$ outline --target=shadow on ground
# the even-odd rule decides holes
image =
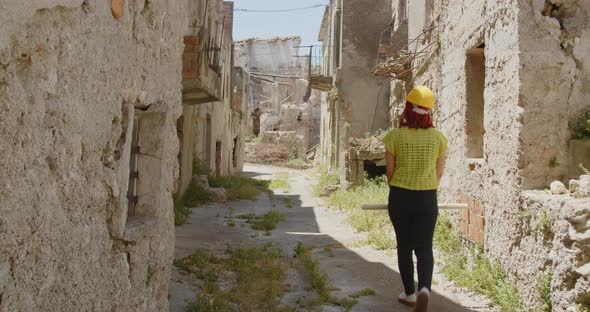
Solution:
[[[245,246],[271,242],[282,249],[285,256],[290,258],[297,243],[301,242],[307,247],[311,247],[314,258],[319,260],[322,269],[328,276],[333,286],[339,289],[332,294],[340,298],[367,288],[374,289],[377,295],[359,298],[352,311],[412,311],[396,302],[397,297],[402,291],[402,284],[400,276],[396,271],[394,257],[360,244],[363,235],[353,232],[345,223],[345,214],[319,207],[316,199],[311,196],[310,189],[311,181],[300,171],[262,166],[247,166],[250,171],[244,172],[246,176],[269,179],[273,172],[290,172],[291,189],[289,193],[278,192],[274,195],[262,194],[257,201],[238,201],[221,204],[210,204],[194,209],[188,224],[176,228],[176,240],[175,257],[185,257],[199,247],[214,252],[223,252],[229,244]],[[262,214],[270,209],[282,210],[286,218],[269,237],[261,233],[253,238],[255,231],[242,224],[243,220],[233,218],[237,226],[231,227],[227,225],[228,217],[246,213]],[[170,312],[185,311],[186,302],[194,299],[198,288],[190,276],[183,275],[173,268],[170,290]],[[451,312],[474,311],[433,290],[431,307],[431,311],[442,312],[447,311]],[[289,290],[284,301],[290,303],[307,294],[306,286],[300,278],[293,277],[288,280]],[[340,311],[335,307],[325,307],[323,311]]]

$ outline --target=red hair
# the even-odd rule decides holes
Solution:
[[[419,114],[413,111],[413,104],[409,102],[406,102],[406,106],[400,118],[399,127],[406,127],[414,129],[423,129],[434,128],[434,126],[430,112],[427,114]],[[426,109],[421,107],[419,108]]]

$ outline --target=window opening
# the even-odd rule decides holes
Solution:
[[[221,155],[222,147],[222,143],[221,141],[217,141],[216,144],[216,155],[215,159],[216,175],[219,176],[221,175],[221,160],[222,156]]]
[[[237,153],[238,137],[235,137],[233,141],[233,147],[232,158],[233,166],[235,169],[238,165]]]
[[[133,122],[132,142],[131,147],[131,152],[129,170],[130,170],[128,192],[127,196],[128,202],[128,216],[135,216],[138,199],[139,173],[139,156],[140,148],[138,144],[139,142],[139,117],[135,115]]]
[[[485,45],[481,44],[475,48],[469,49],[466,56],[466,97],[467,105],[466,114],[467,158],[483,158],[484,152],[484,105],[485,77]]]

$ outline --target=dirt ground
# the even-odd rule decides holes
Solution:
[[[175,258],[185,257],[200,247],[212,253],[222,253],[229,246],[246,246],[271,242],[282,249],[287,262],[298,242],[312,248],[313,257],[319,261],[322,269],[327,275],[332,285],[339,290],[332,293],[336,296],[342,297],[367,288],[375,290],[376,295],[359,298],[352,311],[412,311],[397,302],[397,297],[403,290],[400,276],[398,272],[395,253],[391,251],[379,251],[362,244],[364,234],[355,232],[346,222],[346,214],[322,206],[321,200],[312,195],[311,188],[314,183],[313,171],[289,169],[258,165],[246,165],[243,174],[260,179],[270,179],[273,173],[289,172],[290,191],[286,192],[275,191],[275,196],[261,195],[257,201],[235,201],[222,204],[214,203],[193,209],[189,223],[176,228]],[[440,266],[436,265],[431,308],[432,312],[493,311],[485,298],[456,288],[439,273]],[[245,226],[240,226],[240,220],[234,219],[238,226],[228,227],[226,217],[230,212],[236,215],[251,212],[259,214],[266,212],[271,208],[281,210],[285,215],[286,220],[278,225],[270,236],[260,235],[252,235],[255,231]],[[198,289],[198,282],[190,275],[181,274],[176,267],[172,269],[169,294],[170,311],[177,312],[184,311],[188,301],[194,300]],[[287,280],[287,292],[282,301],[286,305],[296,307],[296,299],[308,296],[308,286],[305,273],[290,267]],[[326,305],[319,308],[323,311],[344,311],[339,307]]]

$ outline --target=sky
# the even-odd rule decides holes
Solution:
[[[302,37],[303,41],[303,45],[313,44],[317,44],[317,39],[324,11],[324,7],[316,8],[298,11],[275,13],[266,13],[242,12],[238,11],[234,12],[234,40],[238,40],[250,38],[269,38],[279,36],[281,37],[298,35]],[[300,8],[323,4],[328,4],[329,0],[234,0],[235,9],[262,10],[276,10]]]

